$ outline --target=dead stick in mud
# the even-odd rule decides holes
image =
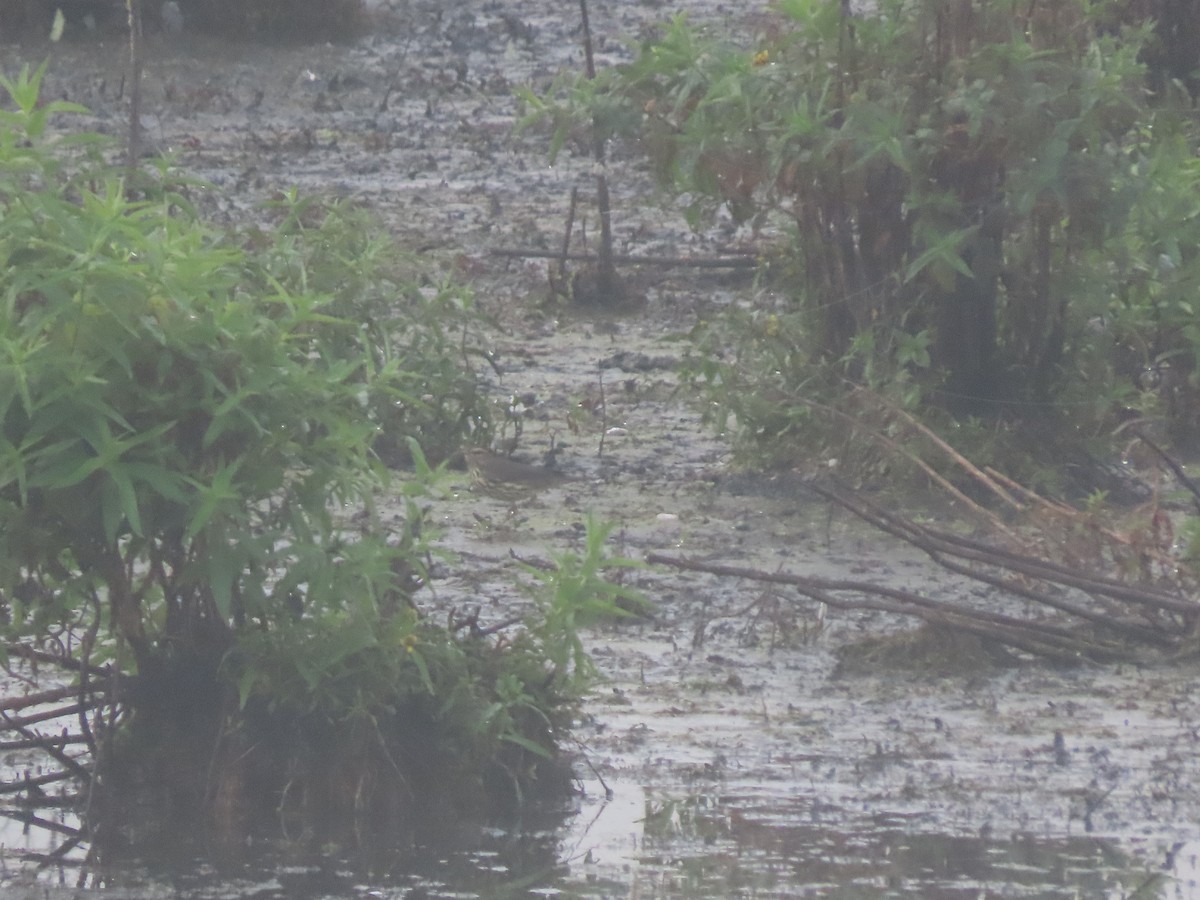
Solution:
[[[1052,645],[1040,634],[1022,634],[1015,630],[1004,632],[996,626],[984,626],[968,621],[957,621],[951,616],[929,611],[919,612],[900,603],[879,599],[851,600],[837,597],[818,590],[801,590],[804,596],[833,608],[845,610],[864,610],[884,612],[912,618],[917,618],[929,624],[974,633],[977,637],[993,639],[1010,647],[1035,655],[1077,665],[1086,648],[1062,648]],[[1132,661],[1127,654],[1107,657],[1115,661]]]
[[[772,572],[722,564],[715,564],[651,553],[646,562],[664,564],[687,570],[700,571],[725,577],[735,577],[765,583],[782,584],[819,595],[819,600],[836,608],[845,606],[845,602],[832,595],[829,591],[846,592],[887,598],[890,602],[886,611],[897,612],[907,615],[919,615],[918,609],[941,615],[952,615],[968,617],[999,626],[1022,628],[1030,626],[1028,621],[993,612],[968,610],[909,591],[868,582],[811,577],[780,571]],[[1039,623],[1037,629],[1061,638],[1070,638],[1075,635],[1072,629],[1050,623]]]
[[[975,544],[976,559],[987,564],[1011,568],[1024,574],[1080,590],[1096,599],[1100,596],[1159,609],[1186,617],[1185,629],[1200,610],[1194,602],[1158,592],[1141,589],[1109,579],[1096,579],[1081,572],[1040,559],[1006,553],[990,545]],[[1014,509],[1024,510],[1031,504],[1047,509],[1077,524],[1084,524],[1114,543],[1130,545],[1134,542],[1128,537],[1083,521],[1077,510],[1045,499],[991,468],[979,469],[906,411],[887,405],[887,409],[926,437],[970,476]],[[963,546],[965,539],[914,524],[889,514],[876,506],[871,517],[853,508],[844,491],[841,497],[825,493],[810,484],[815,490],[884,530],[934,555],[927,545],[930,539]],[[917,456],[889,437],[877,431],[865,430],[869,436],[912,461],[952,495],[989,520],[995,528],[1018,544],[1023,542],[994,515],[969,499]],[[1168,567],[1177,564],[1168,555],[1153,547],[1146,547],[1139,550]],[[1126,633],[1137,625],[1098,615],[1097,621]],[[854,421],[842,411],[806,400],[811,406]],[[1028,598],[1055,607],[1055,601],[1040,593]],[[855,394],[878,400],[874,395],[854,385]],[[946,561],[935,557],[935,561],[955,571]],[[1022,593],[1010,583],[999,586]],[[1155,635],[1165,636],[1168,632],[1151,630]],[[1003,555],[1004,562],[996,562],[994,555]],[[1077,608],[1063,610],[1081,614]],[[973,570],[962,573],[975,577]]]
[[[617,292],[617,279],[613,257],[613,247],[611,213],[611,202],[607,177],[604,170],[606,159],[605,141],[601,133],[598,122],[593,118],[592,129],[592,154],[599,171],[596,176],[598,213],[600,221],[601,239],[597,269],[600,293],[614,296]],[[595,81],[596,74],[587,0],[580,0],[581,21],[585,56],[586,75],[589,81]]]
[[[687,570],[791,586],[810,598],[834,608],[857,609],[867,608],[899,614],[989,637],[1016,648],[1075,662],[1082,658],[1098,658],[1133,661],[1139,657],[1120,645],[1081,638],[1068,627],[1047,623],[1038,623],[990,612],[964,609],[908,591],[871,583],[806,577],[784,572],[767,572],[750,568],[704,562],[659,554],[649,554],[646,562]],[[887,599],[848,601],[834,595],[834,590]]]
[[[898,455],[908,459],[946,492],[972,510],[981,518],[989,522],[1000,532],[1015,538],[1009,528],[993,513],[972,500],[944,476],[922,459],[898,441],[874,429],[867,428],[858,418],[838,408],[806,398],[798,398],[798,402],[812,409],[821,411],[847,422],[857,432],[888,448]]]
[[[906,411],[889,403],[887,410],[903,419],[909,426],[925,436],[946,455],[977,481],[987,487],[994,495],[1003,500],[1011,507],[1018,510],[1023,509],[1022,504],[1005,491],[1003,487],[959,453],[932,430]],[[862,387],[855,387],[856,392],[860,394],[866,393]],[[877,399],[878,395],[870,395]]]
[[[967,559],[981,565],[1017,572],[1026,577],[1061,587],[1068,587],[1089,594],[1094,599],[1117,592],[1126,600],[1130,587],[1116,581],[1100,584],[1085,582],[1079,573],[1038,559],[1025,557],[942,532],[935,539],[927,532],[934,532],[897,517],[893,517],[878,508],[871,509],[865,501],[858,507],[850,498],[813,488],[817,493],[838,503],[870,524],[923,550],[935,562],[947,570],[1085,621],[1113,635],[1162,650],[1173,650],[1188,631],[1191,617],[1184,617],[1180,627],[1172,629],[1160,623],[1156,627],[1146,622],[1120,618],[1112,613],[1093,610],[1064,599],[1048,590],[1040,590],[1020,579],[996,574],[954,559]],[[1049,623],[1038,623],[1037,630],[1043,633],[1050,628]]]
[[[50,743],[58,748],[72,745],[86,743],[86,739],[84,735],[76,733],[64,733],[57,736],[37,736],[8,741],[0,741],[0,752],[27,749],[39,749]]]
[[[78,777],[82,779],[91,779],[91,774],[82,765],[73,758],[67,755],[56,739],[43,739],[38,748],[60,763],[64,768],[73,772]],[[18,733],[27,740],[35,740],[41,737],[25,728],[17,728]],[[89,740],[88,745],[94,759],[94,745]]]
[[[51,664],[66,670],[77,672],[81,669],[82,663],[73,657],[49,652],[31,647],[25,644],[16,643],[4,646],[4,652],[11,657],[17,657],[37,663]],[[112,674],[112,668],[107,664],[103,667],[91,669],[94,675],[102,674],[109,678]]]
[[[9,697],[0,699],[0,711],[14,711],[29,707],[71,698],[78,694],[78,688],[74,686],[59,687],[17,697]]]
[[[571,190],[568,213],[565,227],[561,252],[558,257],[558,275],[564,291],[570,291],[567,282],[567,265],[570,255],[570,245],[578,201],[579,188],[574,185]]]
[[[810,482],[815,493],[842,506],[872,525],[926,552],[932,560],[947,570],[1085,621],[1115,636],[1161,650],[1174,650],[1190,631],[1199,608],[1190,601],[1098,576],[1092,576],[1040,558],[1025,556],[957,535],[915,524],[845,491],[837,492]],[[1175,622],[1135,620],[1120,617],[1110,611],[1097,611],[1062,598],[1056,590],[1037,588],[1029,583],[1029,579],[1058,588],[1069,588],[1086,594],[1099,603],[1103,599],[1131,604],[1180,616]],[[996,569],[1022,576],[1000,575],[979,566]],[[1047,631],[1049,623],[1038,623],[1039,632]]]
[[[838,504],[876,527],[913,545],[931,555],[942,554],[954,556],[1009,570],[1025,576],[1073,588],[1093,596],[1097,595],[1187,617],[1200,614],[1200,606],[1193,601],[1152,589],[1139,587],[1102,576],[1091,575],[1046,559],[1021,554],[963,536],[917,524],[896,515],[861,497],[844,490],[833,490],[810,481],[807,486],[820,496]]]
[[[82,838],[82,831],[67,825],[37,816],[28,810],[5,808],[0,808],[0,815],[19,821],[26,825],[29,825],[74,838]]]
[[[18,793],[33,788],[40,788],[50,784],[68,780],[76,777],[73,773],[65,771],[57,771],[30,778],[26,778],[13,782],[0,782],[0,795]]]
[[[642,265],[659,267],[748,269],[757,266],[758,262],[755,258],[748,256],[716,257],[712,258],[625,254],[613,254],[611,259],[614,264],[625,265]],[[490,255],[505,258],[551,259],[578,262],[599,262],[599,256],[584,252],[573,253],[530,248],[494,248],[489,251]]]
[[[1117,532],[1098,523],[1071,506],[1042,496],[989,467],[988,471],[996,478],[1006,482],[1014,492],[1022,494],[1030,505],[1039,507],[1050,515],[1059,517],[1076,526],[1081,526],[1116,545],[1120,545],[1152,559],[1168,569],[1174,569],[1179,563],[1171,554],[1151,545],[1142,543],[1135,546],[1135,541],[1130,535]]]
[[[597,458],[603,458],[604,453],[605,441],[609,428],[608,424],[607,407],[603,377],[603,367],[602,365],[598,367],[599,404],[601,412],[601,431],[597,454]]]
[[[101,705],[100,701],[93,701],[87,704],[77,703],[64,707],[28,716],[16,718],[10,718],[5,715],[0,721],[0,731],[17,729],[70,715],[77,715],[82,708],[89,710]]]
[[[140,155],[140,141],[141,123],[140,119],[141,99],[141,88],[143,65],[141,0],[125,0],[128,17],[131,85],[127,155],[127,167],[131,182],[133,174],[137,171]]]

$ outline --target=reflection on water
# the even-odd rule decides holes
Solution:
[[[690,897],[978,898],[987,897],[1181,898],[1194,896],[1197,847],[1178,846],[1168,860],[1169,871],[1152,871],[1118,851],[1112,843],[1096,837],[1040,839],[1035,835],[965,836],[924,831],[922,817],[904,817],[754,796],[735,796],[712,792],[649,795],[636,785],[616,780],[605,786],[590,781],[576,813],[564,820],[561,814],[522,827],[482,829],[452,846],[345,859],[330,847],[318,860],[266,841],[239,854],[217,853],[198,837],[137,860],[103,864],[81,847],[46,865],[44,854],[58,844],[34,826],[11,825],[3,833],[8,858],[0,880],[0,894],[7,900],[64,900],[81,887],[108,888],[129,899],[183,897],[199,900],[316,900],[324,898],[556,897]],[[43,865],[34,867],[26,853],[42,858]]]
[[[792,897],[883,898],[887,897],[968,898],[994,897],[1061,898],[1190,897],[1195,861],[1184,847],[1174,854],[1172,872],[1152,871],[1121,853],[1112,843],[1095,837],[1040,839],[1033,835],[965,836],[924,831],[921,817],[902,817],[754,797],[709,793],[643,797],[637,818],[621,818],[631,810],[641,790],[615,786],[613,801],[588,817],[587,806],[572,828],[588,833],[577,845],[590,847],[587,859],[570,863],[570,873],[561,884],[577,896],[700,897]]]

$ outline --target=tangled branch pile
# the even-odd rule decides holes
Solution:
[[[1200,574],[1176,534],[1192,524],[1181,508],[1168,508],[1159,488],[1148,490],[1149,500],[1124,511],[1102,500],[1083,509],[1039,495],[994,470],[976,467],[909,415],[893,408],[882,414],[886,424],[871,429],[860,419],[856,433],[901,455],[954,497],[978,524],[973,535],[914,521],[875,502],[830,477],[805,482],[815,494],[922,551],[943,568],[987,587],[985,602],[973,597],[935,598],[887,584],[771,572],[660,555],[650,556],[651,563],[792,587],[806,598],[836,609],[868,609],[901,614],[1027,653],[1066,662],[1149,661],[1182,657],[1200,651]],[[1009,515],[1005,517],[971,499],[961,488],[917,454],[919,441],[948,458]],[[1151,440],[1141,439],[1200,509],[1200,490]]]

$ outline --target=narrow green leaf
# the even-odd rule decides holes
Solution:
[[[540,757],[548,759],[551,758],[551,753],[545,748],[520,734],[516,732],[508,732],[500,736],[502,740],[519,746]]]

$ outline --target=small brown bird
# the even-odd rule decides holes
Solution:
[[[466,447],[463,452],[473,484],[483,493],[508,504],[512,507],[531,498],[541,491],[562,485],[570,479],[551,468],[523,463],[494,453],[487,449],[476,447]]]

